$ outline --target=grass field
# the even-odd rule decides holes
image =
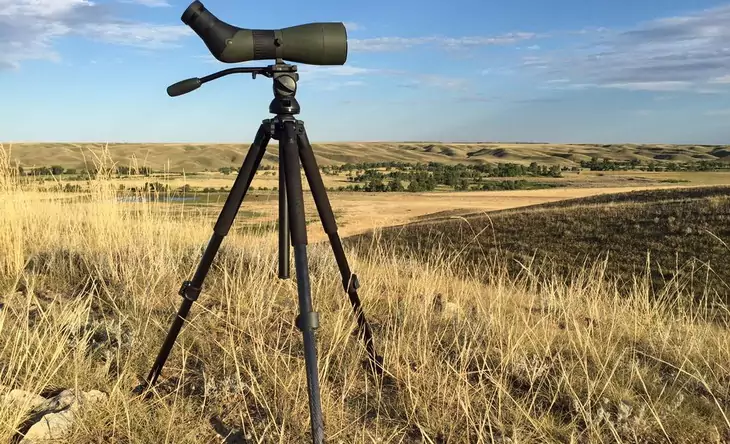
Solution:
[[[730,329],[727,306],[692,298],[688,286],[668,286],[666,292],[653,295],[651,283],[638,278],[630,288],[619,290],[607,274],[604,261],[575,266],[571,278],[530,267],[518,277],[499,264],[482,271],[490,277],[464,274],[458,266],[464,249],[473,250],[464,229],[444,226],[448,237],[430,236],[409,249],[430,252],[424,256],[402,254],[400,239],[387,240],[384,231],[365,245],[347,247],[348,259],[362,282],[360,293],[387,370],[383,377],[371,377],[360,367],[366,353],[352,335],[354,323],[329,246],[317,242],[309,247],[314,305],[321,318],[318,341],[322,401],[328,442],[358,443],[713,442],[730,441]],[[59,388],[98,389],[108,394],[108,400],[92,410],[82,410],[66,443],[193,443],[222,441],[216,430],[229,430],[228,442],[307,442],[309,425],[301,335],[293,324],[297,311],[295,282],[277,280],[276,234],[271,231],[234,230],[228,237],[172,353],[153,399],[144,401],[129,392],[148,371],[181,299],[175,294],[183,280],[190,277],[210,235],[215,206],[116,201],[117,184],[101,178],[90,181],[88,194],[82,198],[66,193],[41,192],[19,185],[6,156],[0,161],[0,386],[41,394]],[[721,192],[689,199],[669,193],[634,204],[599,195],[578,205],[557,202],[559,198],[591,196],[602,190],[586,188],[495,193],[435,193],[402,195],[388,205],[385,196],[337,192],[332,205],[354,234],[364,227],[352,227],[367,207],[382,213],[411,210],[412,217],[372,218],[365,225],[400,223],[438,211],[472,212],[480,200],[480,210],[522,206],[555,201],[545,209],[515,209],[489,216],[500,221],[504,241],[536,245],[554,252],[569,239],[595,231],[633,249],[630,236],[664,233],[659,228],[677,226],[676,239],[691,220],[693,229],[709,227],[727,243],[729,233],[718,230],[727,216],[727,198]],[[0,442],[19,438],[28,407],[0,403]],[[568,224],[572,213],[582,225],[561,228],[554,217]],[[652,223],[651,212],[676,218]],[[640,229],[626,227],[627,213],[636,219]],[[713,264],[728,257],[712,247]],[[539,229],[544,227],[553,238],[544,241]],[[252,200],[272,206],[264,194]],[[711,240],[702,238],[701,248],[710,248]],[[252,206],[254,219],[263,210]]]

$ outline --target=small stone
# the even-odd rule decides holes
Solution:
[[[41,416],[40,420],[31,426],[19,444],[31,444],[44,441],[62,439],[71,429],[75,415],[83,406],[88,407],[107,401],[107,395],[97,390],[77,394],[74,389],[67,389],[50,399],[44,400],[33,409],[37,416]]]
[[[44,404],[47,400],[41,396],[33,394],[29,392],[17,389],[13,389],[3,397],[4,403],[11,404],[17,409],[24,407],[26,408],[23,410],[33,410]]]

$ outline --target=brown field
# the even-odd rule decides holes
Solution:
[[[529,164],[534,161],[541,164],[572,166],[578,165],[581,160],[590,160],[593,156],[610,160],[673,161],[715,160],[730,161],[730,146],[678,145],[657,144],[653,145],[623,144],[610,145],[580,144],[454,143],[432,142],[373,142],[369,143],[314,143],[313,148],[320,165],[387,161],[456,163],[509,162]],[[248,144],[153,144],[130,143],[126,144],[108,144],[111,159],[121,165],[147,166],[155,170],[196,172],[207,170],[217,171],[221,167],[239,167],[248,149]],[[94,158],[107,144],[75,143],[17,143],[12,145],[12,159],[25,166],[42,166],[59,165],[69,168],[82,168],[86,165],[93,165]],[[278,146],[274,143],[269,146],[263,165],[277,164]]]

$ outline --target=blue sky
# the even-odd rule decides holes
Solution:
[[[348,29],[349,54],[346,65],[329,67],[298,65],[301,73],[298,96],[312,142],[396,140],[685,143],[730,144],[730,3],[704,0],[598,1],[556,0],[548,2],[536,0],[364,1],[325,0],[268,2],[205,0],[203,4],[222,20],[246,28],[277,28],[315,21],[343,21]],[[215,61],[199,38],[179,20],[189,0],[0,0],[0,141],[189,142],[250,142],[261,120],[269,117],[268,105],[272,96],[270,79],[240,75],[223,78],[185,96],[169,98],[164,91],[169,84],[232,66]],[[244,66],[266,65],[267,61],[247,62]]]

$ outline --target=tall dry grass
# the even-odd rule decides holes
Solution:
[[[400,258],[375,241],[367,253],[347,253],[363,284],[361,295],[387,369],[384,378],[372,378],[360,367],[366,353],[353,335],[351,308],[341,290],[337,269],[327,245],[310,246],[313,301],[322,318],[318,338],[322,401],[328,442],[526,443],[543,442],[726,442],[730,441],[730,331],[706,305],[670,306],[665,298],[650,298],[648,287],[639,277],[632,292],[621,294],[603,277],[603,264],[594,264],[570,284],[529,274],[517,282],[496,268],[490,284],[458,277],[449,266],[454,253],[446,251],[424,262]],[[253,442],[307,442],[309,425],[301,335],[292,323],[297,313],[295,282],[278,280],[275,235],[229,235],[169,360],[153,400],[143,400],[130,394],[152,363],[180,300],[176,293],[181,281],[191,275],[212,229],[208,219],[187,220],[176,205],[117,202],[107,179],[95,179],[90,195],[77,199],[35,191],[19,182],[5,152],[0,159],[0,258],[2,306],[0,313],[0,385],[40,393],[57,388],[99,389],[109,394],[109,402],[81,416],[67,442],[177,443],[223,442],[217,432]],[[0,404],[0,442],[10,442],[24,421],[24,409]]]

